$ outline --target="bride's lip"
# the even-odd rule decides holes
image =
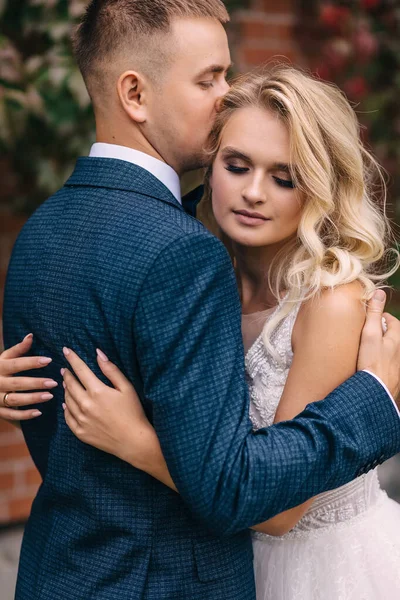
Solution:
[[[263,223],[270,220],[262,214],[256,212],[252,212],[244,210],[238,211],[233,211],[236,216],[241,223],[248,225],[255,225]]]

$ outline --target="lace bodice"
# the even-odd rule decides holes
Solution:
[[[246,374],[250,392],[250,416],[254,429],[265,427],[272,425],[293,358],[291,339],[294,325],[299,307],[293,309],[277,327],[271,337],[271,342],[280,359],[276,360],[265,348],[261,334],[250,347],[245,356]],[[320,495],[316,498],[307,512],[294,528],[287,535],[277,538],[257,532],[252,533],[257,539],[266,540],[279,539],[309,535],[313,532],[317,533],[322,528],[344,522],[352,518],[356,518],[364,513],[368,507],[375,503],[385,495],[380,488],[377,476],[376,470],[368,473],[340,488]],[[272,318],[274,313],[267,317]]]

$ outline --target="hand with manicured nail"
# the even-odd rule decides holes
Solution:
[[[24,420],[30,420],[43,414],[38,409],[17,410],[22,407],[38,404],[51,400],[54,396],[48,391],[58,385],[56,381],[42,377],[17,377],[18,373],[30,370],[43,368],[51,363],[52,359],[45,357],[27,357],[23,356],[30,350],[32,345],[33,335],[29,333],[21,342],[0,354],[0,418],[17,423]],[[45,390],[40,392],[30,392],[34,390]]]
[[[170,476],[154,429],[147,419],[139,398],[132,384],[101,350],[97,350],[97,362],[102,372],[110,381],[114,387],[106,386],[72,349],[63,348],[64,356],[71,366],[76,376],[67,369],[60,370],[64,380],[65,397],[64,410],[66,423],[74,434],[83,442],[121,458],[137,468],[144,470],[158,478],[171,488],[176,489]]]

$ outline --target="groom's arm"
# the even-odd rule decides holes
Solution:
[[[368,373],[358,373],[338,388],[322,402],[311,405],[297,418],[254,433],[248,416],[249,402],[244,373],[244,361],[241,337],[240,305],[234,276],[228,255],[220,242],[205,232],[181,238],[162,251],[150,269],[135,310],[134,333],[146,397],[152,401],[154,424],[172,477],[180,493],[198,516],[219,532],[232,533],[263,521],[324,491],[344,484],[400,450],[400,422],[395,410],[383,387]]]

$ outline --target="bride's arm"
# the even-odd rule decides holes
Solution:
[[[304,304],[300,310],[292,333],[293,361],[279,406],[275,418],[275,423],[292,419],[304,410],[307,404],[322,399],[349,377],[355,373],[361,333],[365,319],[365,308],[361,301],[362,289],[358,281],[332,290],[326,290],[317,298]],[[312,498],[303,504],[280,514],[252,529],[277,536],[283,535],[295,526],[313,502]]]
[[[157,434],[146,416],[138,395],[133,386],[116,365],[111,362],[101,350],[97,349],[97,362],[102,372],[110,381],[114,387],[109,387],[103,383],[77,354],[68,348],[64,348],[63,352],[78,379],[77,380],[67,368],[61,370],[65,392],[65,401],[63,405],[66,423],[75,435],[83,442],[116,456],[157,479],[172,489],[177,491],[164,458]]]

